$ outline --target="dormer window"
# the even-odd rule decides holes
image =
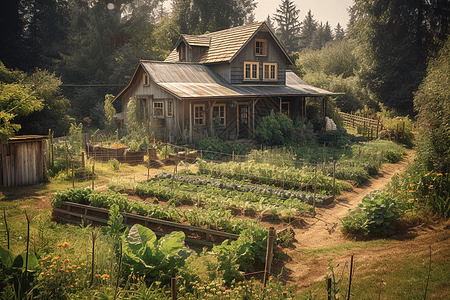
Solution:
[[[145,86],[149,86],[149,81],[148,74],[144,73],[143,76],[143,85]]]
[[[244,62],[244,80],[250,80],[259,79],[259,63],[257,62]]]
[[[256,39],[255,42],[255,55],[258,56],[267,56],[267,41],[264,39]]]

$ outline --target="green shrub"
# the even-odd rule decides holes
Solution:
[[[343,218],[341,221],[343,225],[343,230],[350,233],[363,233],[366,235],[370,233],[389,235],[393,234],[395,229],[395,223],[399,216],[399,212],[394,199],[387,192],[378,190],[370,193],[362,199],[362,203],[358,205],[358,208],[349,211],[349,215]]]
[[[269,116],[263,117],[260,125],[256,129],[256,133],[262,145],[266,146],[287,145],[295,141],[295,129],[293,121],[287,117],[283,114],[275,114],[273,110],[272,110]]]

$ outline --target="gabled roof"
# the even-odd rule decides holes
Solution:
[[[222,99],[233,100],[239,98],[271,97],[294,96],[302,96],[311,97],[337,95],[331,92],[308,85],[293,72],[289,70],[286,71],[286,85],[263,85],[259,84],[251,85],[231,85],[226,82],[206,65],[195,63],[176,63],[152,61],[140,61],[140,62],[128,86],[117,95],[114,100],[118,98],[130,88],[139,68],[143,69],[157,85],[168,93],[179,99]]]
[[[176,43],[174,48],[165,61],[168,62],[178,62],[178,57],[177,48],[181,41],[185,41],[189,46],[201,46],[208,47],[208,50],[204,54],[200,56],[196,62],[204,64],[226,62],[231,62],[259,31],[269,32],[285,55],[288,61],[292,64],[293,63],[288,54],[273,33],[264,22],[257,22],[228,29],[202,35],[197,36],[187,35],[182,35]]]

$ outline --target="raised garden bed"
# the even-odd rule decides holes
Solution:
[[[146,151],[129,151],[128,148],[124,147],[119,148],[105,147],[98,145],[87,144],[88,156],[102,161],[106,161],[110,160],[115,159],[122,163],[135,164],[144,163],[144,156],[146,153]]]
[[[130,227],[137,223],[153,230],[157,236],[163,236],[173,231],[183,231],[186,236],[186,242],[203,246],[211,247],[220,244],[227,239],[237,240],[239,235],[194,226],[186,225],[139,215],[123,212],[120,213],[124,218],[123,225]],[[52,216],[55,221],[78,224],[90,224],[100,226],[106,226],[109,218],[109,209],[101,208],[70,202],[62,202],[61,207],[53,207],[52,212]]]

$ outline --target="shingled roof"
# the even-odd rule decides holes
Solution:
[[[178,62],[179,60],[177,50],[178,45],[184,40],[189,46],[201,46],[209,48],[198,58],[196,62],[206,64],[210,63],[231,62],[256,33],[260,31],[270,32],[273,37],[273,34],[264,22],[256,22],[253,23],[237,27],[197,36],[189,35],[183,35],[180,37],[170,55],[166,58],[165,62]],[[275,40],[283,51],[288,60],[293,64],[287,53],[282,46],[278,43],[278,39],[274,38]]]

